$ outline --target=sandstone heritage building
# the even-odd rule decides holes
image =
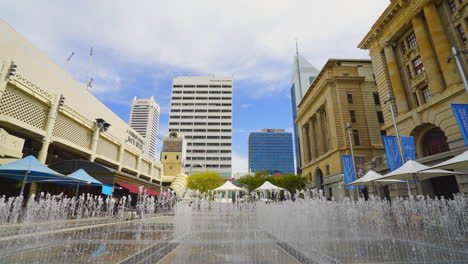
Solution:
[[[365,161],[370,161],[374,156],[383,155],[383,145],[380,137],[381,133],[380,128],[384,121],[381,106],[370,60],[360,60],[330,59],[323,68],[304,96],[298,108],[298,115],[296,122],[299,128],[301,148],[302,166],[303,175],[309,179],[309,187],[324,190],[325,197],[339,199],[344,197],[343,176],[341,162],[341,155],[350,155],[350,147],[346,128],[348,123],[352,126],[351,130],[353,143],[356,155],[364,155]]]
[[[468,12],[467,1],[459,0],[393,0],[359,45],[359,48],[369,50],[381,102],[387,99],[389,95],[396,97],[396,121],[401,136],[415,136],[416,161],[428,165],[432,165],[452,157],[467,149],[451,107],[453,103],[468,103],[468,96],[464,88],[460,72],[454,60],[447,60],[453,56],[452,47],[458,50],[466,49],[467,42],[466,29],[468,28],[467,19]],[[440,177],[421,182],[423,193],[431,195],[444,195],[455,192],[468,192],[468,177],[463,176]],[[395,135],[388,105],[383,104],[384,122],[381,128],[389,135]],[[405,193],[405,186],[391,185],[394,195]],[[465,55],[460,55],[465,76],[468,72],[468,63]]]

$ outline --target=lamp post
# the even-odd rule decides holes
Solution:
[[[464,49],[459,51],[456,47],[452,46],[452,52],[454,56],[447,59],[447,62],[450,63],[452,59],[455,59],[461,77],[463,81],[466,92],[468,92],[468,81],[464,71],[460,60],[460,57],[463,53],[463,55],[468,54],[468,52],[465,50]]]
[[[388,95],[388,99],[384,101],[384,104],[389,104],[391,114],[394,128],[396,136],[399,153],[402,163],[403,164],[406,162],[403,150],[401,139],[399,133],[398,127],[397,127],[395,115],[392,102],[396,100],[396,97],[392,96],[389,93]],[[406,181],[407,185],[408,191],[409,196],[411,196],[411,191],[409,183],[409,181]],[[417,185],[416,187],[416,192],[417,190]]]
[[[350,131],[352,127],[348,122],[346,128],[347,131],[350,147],[352,161],[353,171],[355,176],[355,180],[357,180],[357,176],[356,169],[354,153],[353,145],[351,136],[351,132]],[[358,199],[359,197],[359,193],[358,188],[356,188],[357,192]]]

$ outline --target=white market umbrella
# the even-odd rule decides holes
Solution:
[[[262,185],[254,190],[255,191],[272,190],[286,190],[286,189],[279,187],[273,184],[268,181],[265,181]]]
[[[435,177],[444,176],[448,176],[452,175],[463,174],[463,173],[449,171],[445,170],[437,169],[432,169],[429,167],[419,163],[413,160],[409,160],[399,168],[385,175],[382,179],[385,180],[390,179],[411,180],[420,181],[428,179]]]
[[[461,154],[441,163],[430,167],[430,169],[445,169],[464,170],[468,170],[468,150]]]
[[[406,182],[406,181],[395,179],[382,179],[384,176],[372,170],[368,171],[364,176],[357,180],[351,183],[347,184],[348,185],[373,185],[377,183],[377,184],[382,186],[394,183],[402,183]]]

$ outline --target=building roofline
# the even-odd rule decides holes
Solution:
[[[303,99],[311,93],[313,89],[316,85],[317,80],[319,80],[324,74],[326,70],[334,65],[335,63],[340,62],[359,62],[372,64],[372,61],[368,59],[344,59],[334,58],[330,58],[325,64],[309,87],[309,88],[305,94],[304,93]],[[298,108],[302,105],[303,105],[305,100],[301,100],[301,101],[298,106]]]
[[[371,28],[371,29],[365,36],[361,42],[359,43],[358,48],[363,49],[368,49],[370,41],[382,33],[382,29],[386,24],[390,22],[394,15],[400,10],[403,5],[405,5],[408,0],[393,0],[390,4],[384,11]]]

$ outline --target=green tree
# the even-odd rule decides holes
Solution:
[[[277,185],[288,190],[292,194],[296,192],[296,190],[300,190],[304,189],[306,183],[306,179],[300,175],[288,174],[286,174],[279,178],[277,178],[278,180]],[[276,183],[271,182],[274,184]]]
[[[255,176],[245,175],[238,180],[238,182],[250,192],[262,185],[262,184],[268,179],[260,175],[259,177]]]
[[[194,190],[198,190],[202,193],[204,193],[208,191],[216,188],[222,185],[224,182],[223,178],[218,174],[215,172],[202,172],[198,173],[195,173],[192,175],[188,177],[188,188]]]

